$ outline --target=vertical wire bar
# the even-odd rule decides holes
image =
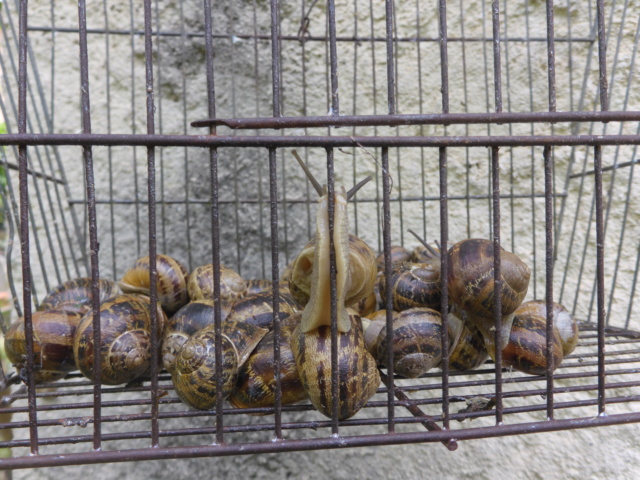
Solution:
[[[87,146],[82,148],[85,167],[85,177],[88,215],[89,225],[91,274],[92,280],[91,290],[92,294],[93,324],[93,343],[95,347],[101,345],[101,330],[99,306],[100,302],[98,249],[95,191],[92,150],[92,146]],[[88,71],[87,29],[86,20],[86,0],[79,0],[78,4],[79,14],[79,32],[82,116],[82,128],[84,134],[91,134],[91,120],[89,80]],[[93,444],[94,450],[99,450],[101,446],[101,355],[94,355],[93,373],[94,377],[94,427]]]
[[[330,260],[330,292],[331,314],[331,386],[332,408],[331,417],[332,431],[332,435],[337,436],[339,433],[338,421],[339,413],[339,390],[338,347],[337,304],[337,266],[335,250],[334,236],[335,194],[334,153],[332,148],[326,148],[327,168],[328,219],[329,228]]]
[[[499,0],[493,0],[492,7],[493,46],[494,74],[495,109],[497,113],[502,112],[502,99],[501,76],[500,40],[500,17]]]
[[[220,253],[219,228],[218,179],[218,148],[210,148],[210,174],[211,230],[214,298],[220,298]],[[223,386],[222,377],[222,356],[221,307],[220,302],[214,302],[214,317],[216,380],[216,437],[215,444],[224,444],[224,417],[223,413],[224,399],[222,393]],[[204,0],[205,40],[208,104],[208,118],[215,118],[216,114],[215,101],[215,90],[213,60],[213,48],[211,0]],[[210,126],[210,135],[216,135],[216,126]]]
[[[150,281],[151,325],[151,366],[150,370],[151,380],[151,425],[152,447],[159,447],[159,425],[158,420],[159,414],[158,375],[159,345],[157,282],[157,267],[156,196],[155,159],[155,147],[147,146],[148,175],[148,226]],[[152,38],[152,17],[151,0],[144,0],[145,42],[145,62],[146,80],[147,134],[151,135],[155,134],[154,105],[153,51]]]
[[[395,95],[396,85],[395,87],[396,82],[394,66],[393,39],[393,21],[394,9],[393,0],[385,0],[386,26],[386,41],[387,63],[387,81],[388,113],[391,115],[396,113],[396,99]]]
[[[392,268],[391,257],[391,236],[390,189],[389,162],[388,147],[381,148],[382,166],[383,198],[383,247],[385,266],[385,285],[391,285],[391,272]],[[387,426],[389,434],[395,432],[395,405],[394,400],[395,396],[394,365],[392,342],[393,338],[393,310],[392,295],[386,295],[386,303],[385,307],[386,313],[386,327],[387,357],[386,361],[387,367],[387,409],[388,415]]]
[[[328,11],[329,33],[330,72],[331,86],[331,115],[339,115],[338,73],[337,49],[336,30],[335,4],[334,0],[328,0],[327,5]]]
[[[277,117],[281,116],[281,110],[280,106],[281,100],[281,82],[280,29],[280,23],[279,0],[271,0],[271,29],[272,63],[272,84],[273,106],[273,116]]]
[[[496,424],[501,424],[503,419],[502,390],[502,352],[499,347],[500,343],[500,333],[502,329],[501,315],[502,309],[502,286],[500,244],[500,195],[499,172],[499,147],[492,147],[491,151],[492,155],[493,215],[493,244],[494,266],[494,301],[493,310],[495,325],[495,384],[496,406]]]
[[[598,411],[600,415],[605,413],[606,396],[605,385],[605,337],[606,309],[604,294],[604,230],[603,207],[602,174],[602,147],[596,146],[594,150],[596,230],[597,287],[597,317],[598,339]],[[608,110],[608,90],[607,81],[606,48],[607,47],[604,17],[604,0],[597,0],[597,12],[598,46],[599,68],[600,104],[602,112]]]
[[[448,367],[449,353],[449,340],[447,324],[448,320],[448,291],[446,278],[448,273],[447,251],[448,233],[447,177],[447,152],[445,147],[439,147],[440,205],[440,224],[441,266],[440,278],[444,280],[441,283],[441,294],[442,330],[441,339],[443,360],[441,365],[442,375],[442,396],[443,428],[449,429],[449,371]],[[441,85],[443,113],[449,113],[448,57],[447,38],[447,21],[446,0],[439,0],[439,36],[441,63]]]
[[[546,0],[546,7],[547,29],[547,43],[548,65],[549,100],[549,111],[556,112],[556,94],[555,71],[555,44],[554,21],[554,5],[553,0]]]
[[[553,333],[554,326],[553,321],[554,312],[553,305],[553,231],[553,171],[552,152],[550,146],[544,146],[545,195],[545,205],[546,255],[545,259],[546,277],[546,307],[547,311],[546,338],[546,378],[547,420],[553,420],[554,416],[554,399],[553,395],[554,381],[553,373],[555,366],[552,361]]]
[[[281,377],[280,373],[281,369],[280,338],[281,332],[279,310],[279,255],[278,224],[278,203],[277,174],[277,152],[275,148],[269,148],[269,170],[271,234],[272,284],[272,295],[274,346],[274,374],[275,382],[274,429],[275,441],[282,440],[282,398]]]
[[[32,456],[38,454],[38,443],[37,412],[33,354],[34,350],[33,330],[31,310],[31,284],[29,252],[29,231],[28,216],[29,212],[28,195],[28,179],[27,146],[19,146],[19,187],[21,244],[25,333],[27,348],[27,390],[28,396],[30,447]],[[27,50],[28,0],[20,0],[19,9],[19,46],[18,125],[18,133],[26,133],[27,117]]]

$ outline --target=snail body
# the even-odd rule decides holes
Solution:
[[[564,358],[572,352],[577,345],[579,338],[579,330],[577,322],[563,305],[553,302],[553,323],[554,327],[558,332],[562,346]],[[547,311],[546,302],[542,300],[533,300],[522,304],[516,311],[516,315],[532,312],[539,315],[546,320],[547,316]]]
[[[68,373],[77,369],[75,363],[73,353],[73,340],[76,329],[82,317],[78,312],[61,309],[56,310],[38,311],[32,314],[34,372],[35,383],[41,383],[58,380],[65,377]],[[24,321],[22,317],[12,323],[6,332],[4,341],[5,351],[9,360],[16,368],[21,379],[26,382],[26,374],[27,352]]]
[[[387,287],[384,275],[380,276],[380,294],[383,305],[385,304],[388,292],[392,298],[392,306],[394,310],[399,311],[420,307],[430,308],[439,311],[441,307],[441,290],[440,265],[433,265],[429,263],[404,263],[393,267],[390,276],[390,285]]]
[[[186,341],[176,358],[175,367],[171,374],[176,393],[184,403],[198,409],[208,410],[215,406],[217,398],[215,325],[209,325],[197,331]],[[231,394],[237,381],[238,370],[246,361],[253,350],[268,331],[259,327],[241,322],[234,323],[224,322],[221,333],[221,364],[222,394],[225,399]]]
[[[85,377],[93,380],[95,351],[100,355],[101,377],[102,384],[115,385],[129,382],[143,374],[150,368],[151,354],[151,324],[152,320],[151,305],[148,297],[137,295],[119,295],[105,301],[100,306],[101,343],[97,348],[93,342],[93,311],[89,312],[83,316],[76,330],[73,345],[73,351],[76,364]],[[157,323],[158,335],[161,335],[167,317],[158,305],[157,314]]]
[[[273,293],[269,291],[255,294],[249,295],[237,301],[230,310],[228,322],[236,322],[240,321],[269,329],[273,329]],[[278,297],[278,318],[282,321],[300,310],[298,305],[291,295],[281,292]]]
[[[196,300],[203,299],[214,300],[214,271],[212,263],[198,267],[192,271],[188,278],[187,290],[191,299]],[[231,306],[239,299],[247,295],[247,284],[241,276],[231,268],[220,265],[219,273],[220,279],[220,301]]]
[[[82,315],[88,312],[92,307],[92,292],[91,290],[92,278],[82,277],[66,281],[47,294],[38,307],[38,311],[53,310],[63,309],[69,311],[74,311]],[[119,293],[119,289],[116,283],[105,279],[99,279],[100,303],[110,297]]]
[[[158,254],[156,258],[157,280],[157,300],[168,315],[173,314],[189,301],[187,289],[187,269],[183,264],[168,255]],[[132,267],[123,276],[119,285],[124,293],[150,295],[150,261],[148,256],[138,259]]]

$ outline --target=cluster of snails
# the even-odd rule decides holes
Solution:
[[[157,255],[157,313],[152,315],[150,298],[150,258],[140,258],[118,283],[100,280],[100,305],[101,345],[94,345],[91,279],[78,279],[63,284],[47,296],[33,316],[35,381],[55,381],[77,368],[88,378],[94,378],[94,365],[99,352],[100,378],[103,384],[121,384],[145,377],[151,367],[152,317],[156,317],[155,330],[161,341],[159,365],[168,371],[180,400],[197,409],[212,409],[217,402],[218,392],[236,408],[273,407],[277,384],[274,355],[279,350],[279,378],[282,406],[308,399],[323,415],[345,419],[355,415],[375,394],[381,382],[379,367],[387,367],[392,358],[394,374],[413,379],[442,364],[442,339],[449,343],[449,367],[463,371],[479,367],[500,348],[503,364],[534,375],[546,373],[546,305],[543,301],[522,303],[528,288],[530,269],[514,254],[501,250],[502,320],[496,335],[494,317],[493,242],[469,238],[446,250],[449,268],[447,278],[440,278],[441,251],[426,244],[410,253],[401,247],[391,247],[392,268],[386,285],[383,255],[377,257],[365,242],[349,232],[347,202],[369,178],[347,191],[341,187],[332,192],[320,186],[294,152],[319,196],[315,237],[305,246],[280,279],[275,322],[272,285],[265,281],[246,281],[230,268],[218,267],[219,287],[216,293],[213,264],[199,267],[190,273],[180,262],[166,255]],[[554,303],[553,369],[574,349],[578,338],[577,324],[563,307]],[[24,379],[26,352],[23,318],[12,324],[4,340],[7,354]],[[441,285],[447,281],[450,307],[444,332],[441,308]],[[216,310],[220,312],[219,337],[214,319]],[[391,315],[392,332],[387,332],[387,315]],[[393,312],[383,309],[389,299]],[[274,334],[274,326],[279,324],[279,336]],[[337,376],[337,392],[332,390]]]

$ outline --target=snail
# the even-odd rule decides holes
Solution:
[[[176,358],[175,367],[171,374],[174,387],[177,394],[183,402],[195,408],[206,410],[213,408],[216,403],[217,382],[216,378],[215,325],[209,325],[197,331],[186,341]],[[223,398],[227,398],[233,390],[237,380],[238,370],[246,361],[250,354],[268,331],[259,327],[241,322],[232,323],[226,322],[222,325],[221,336],[221,358],[222,392]]]
[[[99,310],[100,320],[101,344],[98,348],[94,345],[93,310],[83,316],[76,330],[73,343],[73,349],[76,365],[85,377],[93,380],[95,351],[99,353],[101,361],[101,383],[111,385],[127,383],[142,375],[150,368],[151,352],[151,326],[152,318],[150,298],[140,295],[123,294],[113,297],[102,303]],[[167,318],[158,304],[157,313],[157,331],[160,338]]]
[[[92,294],[91,290],[92,278],[83,277],[70,280],[63,283],[47,294],[38,307],[38,311],[61,309],[78,312],[81,316],[88,312],[92,307]],[[100,303],[110,297],[119,293],[119,289],[116,283],[109,280],[99,279]]]
[[[158,254],[156,258],[157,280],[157,297],[159,303],[169,316],[173,314],[189,301],[187,290],[187,268],[178,261],[167,255]],[[124,275],[118,285],[124,293],[136,293],[150,296],[150,267],[149,256],[137,260],[133,266]]]
[[[70,372],[76,370],[73,353],[73,336],[82,317],[77,311],[61,309],[39,311],[32,313],[34,377],[37,384],[57,380],[63,378]],[[21,379],[26,382],[26,374],[27,352],[24,319],[21,317],[10,325],[5,334],[4,344],[7,357],[16,368]]]
[[[275,403],[276,382],[274,368],[274,332],[270,331],[261,340],[246,362],[239,370],[235,387],[229,398],[230,404],[237,408],[273,407]],[[278,339],[280,355],[280,371],[281,405],[288,405],[300,402],[307,398],[307,394],[302,385],[290,344],[291,337],[297,323],[281,324],[280,335]]]
[[[365,347],[375,358],[377,354],[378,337],[382,329],[386,324],[386,310],[382,309],[370,314],[366,317],[362,318],[363,329],[364,333]],[[392,311],[392,321],[395,321],[400,312]]]
[[[515,314],[508,344],[502,351],[502,366],[507,367],[512,367],[522,372],[534,375],[544,375],[547,370],[547,360],[546,319],[535,313],[525,312]],[[563,359],[561,340],[557,330],[553,328],[552,333],[551,351],[552,371],[558,367]],[[494,353],[489,348],[489,354]]]
[[[384,275],[379,276],[379,291],[383,306],[385,305],[387,292],[391,292],[393,310],[399,311],[419,307],[431,308],[439,311],[441,307],[441,290],[440,265],[428,263],[402,263],[402,264],[394,266],[390,274],[390,285],[387,289]]]
[[[271,280],[261,279],[251,279],[246,281],[246,292],[248,296],[255,293],[259,293],[271,291],[273,287]]]
[[[455,307],[449,314],[447,318],[447,325],[451,346],[449,352],[449,367],[456,370],[471,370],[477,368],[486,362],[489,357],[489,354],[485,346],[483,337],[476,327],[460,318],[464,312],[456,312]]]
[[[356,313],[362,317],[364,317],[373,313],[378,309],[378,299],[374,288],[366,297],[364,297],[359,301],[349,306],[351,308],[356,311]]]
[[[579,331],[577,322],[563,305],[553,302],[553,321],[554,329],[558,330],[563,350],[563,356],[565,357],[572,353],[577,345],[579,338]],[[522,304],[516,311],[516,316],[527,312],[536,313],[546,320],[547,314],[546,302],[542,300],[533,300]]]
[[[440,363],[442,359],[442,321],[439,311],[427,308],[413,308],[398,313],[393,319],[393,326],[391,342],[394,362],[393,372],[407,378],[415,378],[423,374]],[[388,347],[386,321],[372,321],[364,336],[373,327],[372,337],[379,328],[379,332],[373,341],[368,346],[380,366],[388,366]]]
[[[240,321],[269,329],[273,328],[273,292],[264,292],[247,296],[237,301],[231,309],[228,319],[229,322],[235,322]],[[291,295],[284,293],[280,293],[278,297],[278,316],[281,322],[294,313],[299,311],[299,307]]]
[[[214,271],[212,263],[200,266],[193,270],[189,276],[187,286],[189,297],[193,300],[203,299],[214,300]],[[220,265],[219,269],[220,283],[220,299],[222,303],[227,303],[230,307],[239,299],[247,295],[247,285],[244,279],[236,272],[233,269]]]
[[[309,298],[301,315],[300,323],[292,334],[291,346],[301,381],[314,407],[324,415],[331,417],[333,412],[332,369],[337,368],[338,384],[338,419],[346,419],[356,414],[376,391],[380,383],[380,377],[375,360],[366,349],[360,316],[347,310],[347,306],[358,301],[373,289],[376,274],[375,255],[365,242],[348,233],[347,201],[368,179],[359,184],[347,193],[343,187],[333,194],[334,205],[333,242],[335,255],[336,317],[336,338],[339,343],[337,364],[332,366],[331,295],[330,261],[329,196],[326,188],[322,188],[310,173],[300,158],[293,153],[320,197],[316,218],[316,239],[303,250],[294,262],[289,284],[290,292],[307,290]]]
[[[214,302],[210,300],[196,300],[189,303],[183,307],[170,318],[166,326],[162,344],[162,360],[164,368],[170,373],[175,369],[175,360],[182,347],[189,337],[206,326],[214,323]],[[221,311],[222,316],[221,321],[225,321],[228,316],[230,310],[222,308]]]
[[[391,262],[392,266],[402,263],[410,261],[411,253],[402,246],[395,245],[390,247]],[[384,272],[385,266],[385,261],[384,252],[381,252],[376,259],[376,263],[378,272]]]

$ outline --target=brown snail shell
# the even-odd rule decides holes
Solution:
[[[494,269],[493,242],[485,239],[467,239],[453,245],[447,253],[449,262],[448,279],[448,290],[450,301],[465,312],[469,321],[481,331],[488,349],[495,341],[495,326],[493,314],[494,282]],[[502,300],[501,307],[502,322],[498,337],[500,346],[504,347],[508,342],[514,312],[522,302],[527,292],[531,270],[518,256],[501,248],[501,260]]]
[[[77,312],[82,316],[92,308],[92,294],[91,290],[92,278],[83,277],[70,280],[63,283],[50,292],[42,301],[37,311],[60,309]],[[120,291],[116,283],[105,279],[99,279],[100,303],[109,298],[119,293]]]
[[[187,288],[189,293],[189,297],[193,300],[203,299],[214,300],[214,271],[212,263],[200,266],[193,270],[189,276]],[[220,265],[220,301],[231,306],[238,300],[247,295],[247,285],[244,279],[236,272],[233,269]]]
[[[239,370],[235,387],[228,401],[236,408],[274,407],[275,403],[276,382],[274,368],[274,332],[270,331],[262,339],[243,366]],[[307,394],[302,385],[290,344],[290,339],[297,325],[293,324],[281,325],[279,340],[280,352],[280,369],[281,405],[288,405],[297,403],[306,399]]]
[[[400,312],[393,322],[393,329],[391,343],[394,362],[393,373],[409,378],[416,378],[441,363],[442,357],[442,321],[439,311],[427,308],[415,308]],[[387,366],[388,356],[387,328],[385,323],[381,329],[378,337],[375,357],[380,365]]]
[[[454,313],[450,313],[447,320],[447,324],[451,345],[449,352],[449,367],[455,370],[461,371],[474,369],[484,364],[489,357],[489,354],[485,346],[483,337],[476,327],[460,318]]]
[[[568,356],[576,348],[579,338],[579,330],[577,322],[563,305],[553,302],[553,323],[554,327],[558,332],[562,344],[564,357]],[[546,301],[542,300],[533,300],[522,304],[516,311],[516,315],[527,313],[535,313],[546,319],[547,315]]]
[[[194,408],[207,410],[215,407],[217,389],[215,347],[215,325],[209,325],[194,333],[184,344],[176,359],[175,368],[172,372],[172,381],[176,391],[181,400]],[[223,398],[227,398],[233,390],[237,380],[238,370],[247,360],[250,354],[268,330],[241,322],[222,324],[221,340],[222,350],[221,354],[222,360],[221,370],[223,390]]]
[[[268,329],[273,329],[273,293],[270,291],[249,295],[237,301],[231,309],[228,319],[229,322],[236,322],[240,321]],[[280,293],[278,297],[278,318],[283,321],[294,313],[298,312],[300,309],[297,303],[290,294],[284,293]]]
[[[372,290],[367,296],[362,298],[359,302],[349,306],[349,308],[353,309],[356,313],[362,317],[367,316],[375,312],[378,308],[378,301],[374,290]]]
[[[362,318],[365,344],[366,348],[375,358],[377,354],[377,350],[379,335],[381,331],[386,325],[386,310],[382,309],[370,314],[366,318]],[[400,312],[392,311],[392,321],[395,321]]]
[[[174,313],[188,302],[189,298],[186,286],[188,271],[183,264],[168,255],[158,254],[156,258],[157,280],[157,300],[169,316]],[[124,293],[136,293],[150,296],[150,271],[149,256],[137,260],[132,268],[127,271],[121,280],[120,287]]]
[[[522,372],[534,375],[545,375],[547,370],[547,364],[546,319],[534,313],[515,314],[508,344],[502,351],[502,366],[507,367],[512,367]],[[563,359],[561,339],[556,329],[552,329],[553,335],[551,346],[552,350],[552,371],[558,367]]]
[[[97,349],[101,359],[101,382],[110,386],[129,382],[142,375],[150,368],[151,354],[151,306],[149,298],[141,295],[119,295],[105,301],[100,305],[101,345],[96,349],[93,340],[93,310],[84,315],[78,326],[74,337],[73,350],[76,364],[85,377],[93,380],[94,370],[94,356]],[[161,337],[166,320],[166,316],[158,304],[157,313],[158,335]]]
[[[166,370],[170,373],[174,370],[176,358],[188,338],[199,330],[209,325],[214,324],[214,305],[213,301],[207,300],[197,300],[189,303],[176,312],[168,321],[163,339],[161,352],[163,365]],[[225,322],[230,310],[221,309],[222,316],[221,321]]]
[[[380,376],[374,358],[365,348],[361,320],[358,315],[350,314],[351,327],[348,332],[337,332],[338,350],[338,374],[339,394],[338,417],[341,421],[356,414],[376,392],[380,382]],[[305,334],[300,324],[292,334],[291,345],[302,384],[315,408],[327,417],[332,417],[332,397],[331,326],[321,326]]]
[[[393,267],[390,276],[390,288],[387,289],[384,274],[379,279],[380,285],[379,290],[383,306],[385,305],[387,292],[391,291],[393,310],[400,311],[420,307],[430,308],[439,311],[441,307],[441,289],[440,266],[429,263],[404,263]]]
[[[273,283],[271,280],[263,279],[251,279],[246,281],[247,295],[271,291],[273,287]]]
[[[32,314],[34,372],[35,383],[41,383],[54,381],[65,377],[68,373],[77,369],[73,354],[73,336],[82,317],[78,312],[61,309],[56,310],[38,311]],[[12,323],[6,332],[4,340],[5,352],[9,360],[16,368],[21,379],[26,382],[26,374],[27,352],[24,318],[22,317]]]
[[[410,261],[411,254],[408,250],[401,246],[396,245],[390,247],[391,261],[392,266],[402,263]],[[376,259],[376,264],[378,272],[384,272],[385,266],[385,261],[384,252],[381,252]]]

